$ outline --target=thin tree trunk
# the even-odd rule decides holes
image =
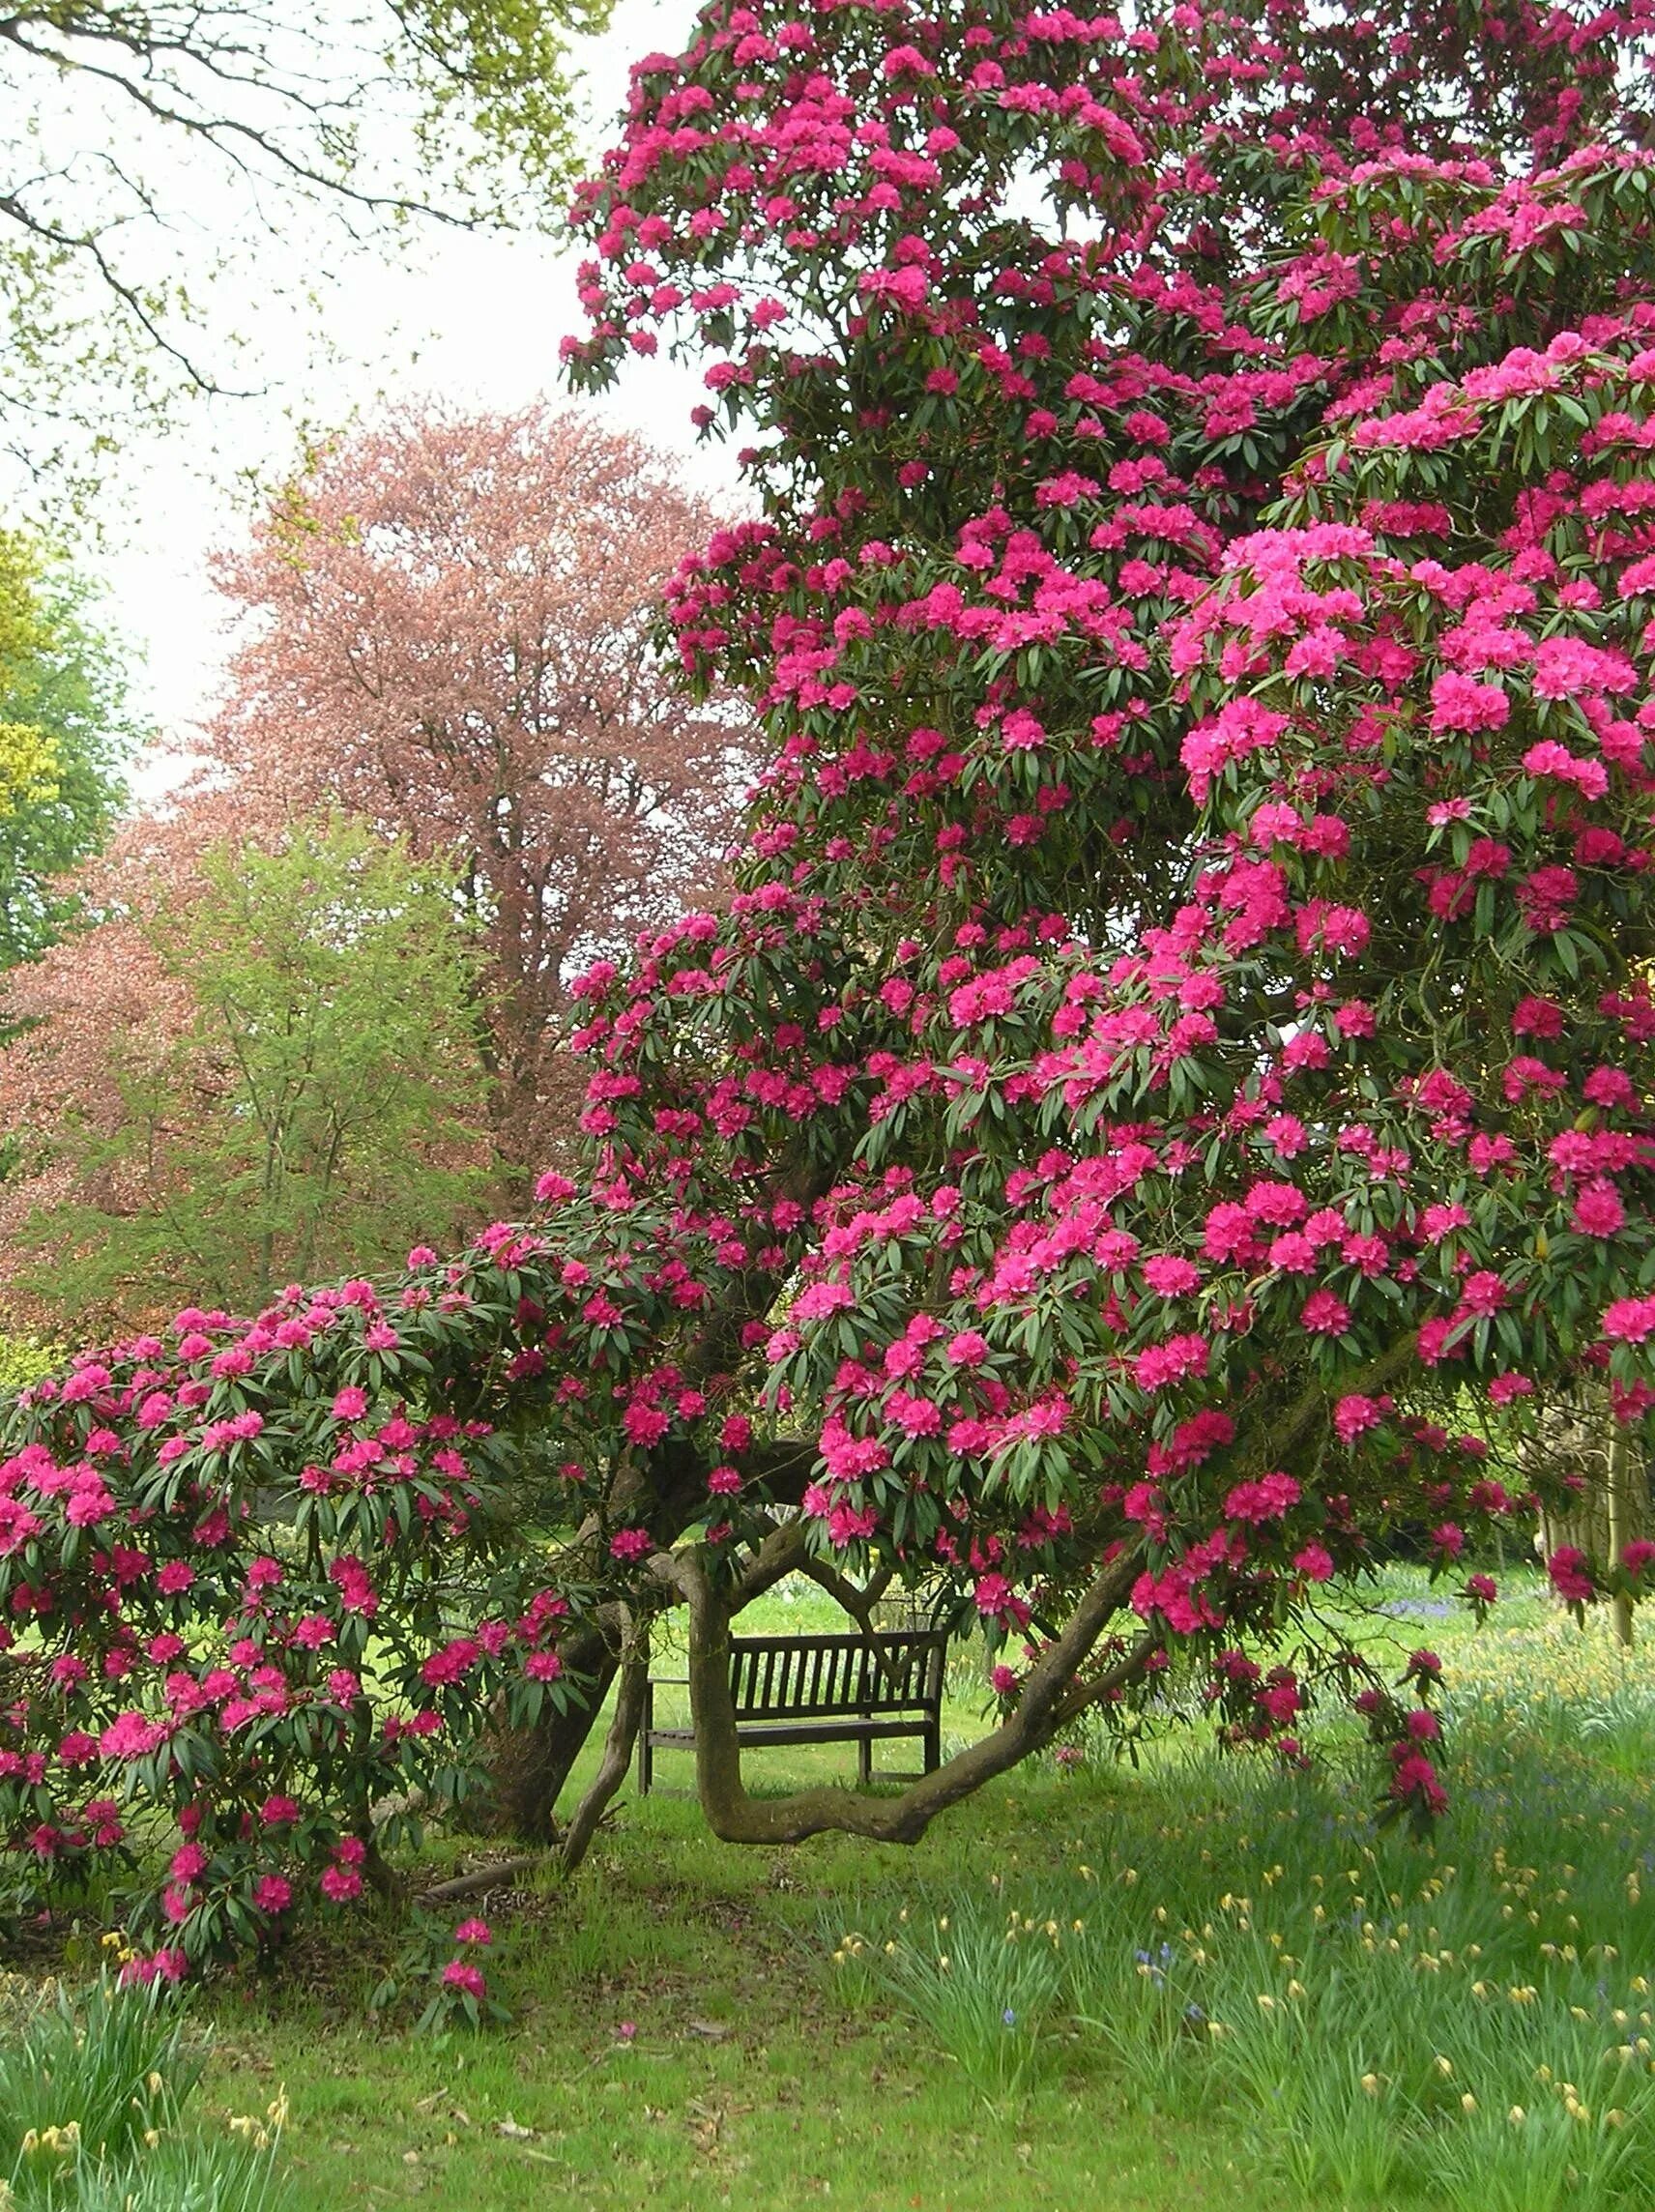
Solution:
[[[1620,1566],[1628,1530],[1631,1456],[1621,1424],[1614,1421],[1608,1453],[1607,1494],[1608,1563],[1611,1571]],[[1633,1602],[1624,1592],[1613,1595],[1611,1606],[1614,1634],[1619,1645],[1630,1648],[1634,1643]]]
[[[562,1844],[561,1862],[566,1875],[580,1865],[608,1806],[627,1773],[644,1708],[650,1663],[647,1643],[622,1662],[616,1706],[597,1774],[580,1802]]]

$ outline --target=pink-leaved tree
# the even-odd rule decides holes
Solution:
[[[1560,1394],[1598,1389],[1635,1447],[1655,1398],[1651,1151],[1655,294],[1645,5],[1145,5],[1130,21],[992,0],[934,11],[714,3],[683,54],[639,65],[623,139],[578,200],[591,333],[567,349],[580,385],[668,338],[709,361],[707,422],[742,429],[761,513],[683,566],[669,606],[689,679],[741,690],[763,715],[771,758],[727,909],[680,920],[579,985],[592,1074],[580,1172],[542,1179],[539,1213],[395,1281],[292,1292],[250,1320],[192,1310],[166,1335],[83,1358],[17,1407],[0,1501],[0,1578],[13,1619],[0,1804],[18,1859],[56,1880],[160,1830],[174,1855],[148,1910],[165,1970],[237,1941],[275,1941],[306,1895],[347,1904],[397,1838],[411,1788],[452,1799],[514,1724],[516,1816],[538,1831],[619,1672],[607,1754],[566,1836],[573,1858],[624,1762],[651,1615],[686,1607],[701,1803],[719,1836],[775,1844],[831,1827],[898,1842],[1080,1716],[1147,1703],[1169,1663],[1195,1672],[1227,1736],[1292,1756],[1313,1695],[1353,1703],[1373,1734],[1386,1813],[1424,1819],[1441,1802],[1431,1655],[1390,1680],[1315,1602],[1408,1531],[1477,1609],[1497,1593],[1461,1554],[1526,1501],[1488,1446]],[[746,1794],[730,1708],[726,1635],[744,1603],[793,1569],[821,1577],[856,1609],[894,1581],[988,1641],[1000,1714],[980,1739],[898,1794]],[[1651,1546],[1552,1557],[1564,1599],[1644,1587]]]
[[[644,443],[573,411],[541,404],[506,416],[410,408],[320,447],[260,519],[248,549],[219,559],[216,581],[246,619],[222,708],[209,726],[203,778],[258,815],[337,804],[409,841],[417,858],[451,860],[487,949],[483,1033],[497,1087],[495,1120],[504,1154],[518,1165],[541,1165],[579,1109],[579,1080],[560,1048],[573,970],[708,896],[731,839],[737,804],[755,769],[750,714],[687,697],[653,634],[661,590],[677,564],[713,529],[713,516]]]
[[[85,1310],[88,1286],[77,1267],[43,1272],[36,1254],[73,1245],[109,1258],[97,1217],[167,1225],[179,1201],[225,1201],[189,1114],[169,1113],[159,1144],[128,1092],[134,1070],[178,1062],[198,1011],[186,972],[159,957],[155,920],[197,909],[206,893],[201,858],[224,845],[273,852],[339,807],[453,875],[455,905],[483,946],[469,995],[485,1081],[474,1104],[501,1163],[504,1204],[526,1202],[531,1174],[574,1136],[584,1076],[566,1047],[576,969],[717,888],[740,794],[755,766],[751,713],[686,698],[652,627],[663,584],[714,520],[642,443],[570,412],[538,405],[508,417],[412,408],[321,447],[269,506],[245,550],[219,559],[218,577],[240,621],[227,695],[179,788],[130,820],[74,882],[84,926],[5,978],[0,994],[0,1121],[9,1152],[0,1189],[0,1293],[8,1311],[61,1333],[64,1314]],[[213,1295],[211,1276],[187,1235],[165,1249],[159,1231],[136,1266],[115,1267],[119,1324],[150,1321],[181,1277]],[[333,1254],[337,1268],[362,1263],[362,1244]]]

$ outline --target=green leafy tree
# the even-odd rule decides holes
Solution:
[[[17,1392],[50,1372],[61,1359],[61,1350],[34,1331],[0,1331],[0,1400],[12,1399]]]
[[[0,535],[0,685],[9,693],[36,658],[44,639],[44,618],[35,593],[27,541],[10,535]],[[54,786],[55,755],[48,738],[31,719],[19,715],[11,699],[0,705],[0,819],[6,818],[33,799],[50,792]]]
[[[22,534],[0,534],[0,969],[38,957],[69,922],[79,902],[59,881],[103,843],[126,794],[121,767],[144,736],[131,712],[120,655],[94,617],[90,586]]]
[[[31,1069],[35,1138],[16,1196],[32,1199],[18,1237],[31,1256],[29,1287],[60,1314],[87,1305],[140,1319],[183,1290],[253,1311],[327,1255],[363,1271],[400,1258],[413,1238],[448,1237],[478,1210],[492,1163],[473,1001],[479,954],[444,873],[345,818],[299,827],[273,852],[228,842],[210,848],[136,930],[117,917],[57,951],[77,975],[78,1033],[70,1008],[39,1022],[6,1056]],[[152,964],[147,1017],[130,1024],[112,980],[141,953]]]

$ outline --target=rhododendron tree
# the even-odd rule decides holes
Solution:
[[[1294,1758],[1312,1699],[1348,1701],[1374,1737],[1387,1813],[1423,1819],[1441,1805],[1433,1654],[1389,1677],[1317,1603],[1407,1531],[1479,1612],[1498,1598],[1466,1548],[1532,1499],[1488,1446],[1562,1392],[1602,1388],[1634,1451],[1655,1398],[1649,1132],[1655,315],[1644,7],[1145,7],[1121,21],[979,0],[938,19],[919,9],[720,5],[682,55],[639,66],[624,138],[578,202],[591,333],[567,351],[586,385],[661,339],[709,355],[707,424],[745,425],[761,513],[683,567],[669,606],[688,678],[745,689],[773,748],[727,912],[688,917],[578,984],[592,1071],[581,1175],[544,1177],[538,1216],[382,1287],[284,1295],[250,1324],[198,1313],[36,1389],[14,1418],[0,1555],[15,1619],[8,1819],[19,1849],[68,1873],[142,1817],[186,1831],[160,1911],[187,1954],[351,1888],[411,1779],[436,1800],[465,1789],[497,1719],[547,1698],[515,1780],[518,1817],[541,1824],[614,1677],[616,1717],[575,1840],[624,1763],[650,1615],[687,1607],[700,1801],[719,1836],[778,1843],[835,1828],[899,1842],[1086,1711],[1130,1712],[1176,1661],[1229,1739]],[[981,1738],[896,1794],[746,1795],[728,1694],[728,1629],[744,1603],[792,1570],[819,1577],[856,1612],[896,1581],[986,1643],[1000,1714]],[[1566,1602],[1642,1591],[1655,1557],[1630,1543],[1611,1563],[1552,1558]]]

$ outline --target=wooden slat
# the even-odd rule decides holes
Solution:
[[[882,1635],[875,1645],[858,1634],[732,1639],[731,1695],[739,1720],[802,1715],[808,1718],[935,1709],[941,1701],[945,1662],[944,1639],[933,1632]]]

